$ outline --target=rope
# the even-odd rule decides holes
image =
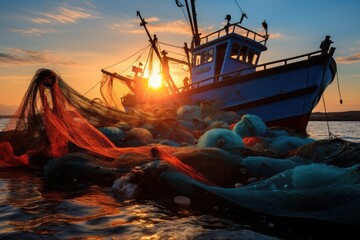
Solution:
[[[331,133],[329,124],[328,115],[326,107],[325,99],[324,95],[322,95],[322,99],[325,113],[326,120],[327,126],[328,131],[329,139],[331,139],[335,137],[336,139],[336,135],[335,135]]]
[[[120,73],[120,75],[129,69],[129,67],[133,65],[133,64],[139,60],[142,55],[150,45],[150,44],[148,45],[135,53],[128,57],[114,64],[104,68],[102,69],[107,69],[123,62],[129,59],[139,53],[142,52],[137,58],[137,59],[130,64],[125,70]],[[100,81],[96,83],[96,84],[83,94],[84,96],[92,90],[98,85],[100,84],[102,80],[100,80]]]
[[[343,101],[342,97],[339,83],[338,72],[336,73],[337,79],[337,84],[339,96],[340,100],[339,99],[341,105],[343,102]]]
[[[182,12],[187,23],[191,28],[190,20],[189,22],[189,20],[185,13],[183,4],[181,8],[182,10]]]
[[[139,58],[137,58],[126,68],[120,73],[120,75],[124,73],[126,71],[137,62],[145,51],[144,49],[144,52],[137,57]]]
[[[145,51],[145,49],[147,49],[150,45],[150,44],[148,45],[142,49],[128,57],[127,58],[120,61],[114,64],[104,68],[102,69],[107,69],[114,66],[119,64],[129,59],[139,53],[143,51]],[[140,55],[141,56],[143,53]]]
[[[165,50],[169,53],[173,53],[172,54],[181,56],[185,58],[186,56],[184,54],[175,52],[173,51]]]
[[[83,94],[84,96],[92,90],[98,85],[100,84],[102,80],[96,83],[96,84]]]
[[[237,1],[238,0],[234,0],[235,2],[242,14],[244,14],[244,13]]]
[[[324,95],[322,95],[322,99],[324,107],[326,119],[328,131],[329,137],[329,139],[336,137],[334,138],[338,137],[332,133],[331,134],[329,123],[327,111],[326,106]],[[339,83],[338,72],[336,72],[337,80],[337,84],[340,101],[340,104],[344,103],[343,102],[341,94],[340,86]]]
[[[183,49],[183,47],[178,46],[166,43],[162,42],[158,42],[161,44],[169,46],[176,48]]]
[[[148,75],[150,76],[152,72],[152,57],[153,49],[150,49],[147,59],[144,66],[144,69],[146,69],[149,62],[149,64]],[[141,75],[141,77],[143,77],[145,72],[144,70]]]

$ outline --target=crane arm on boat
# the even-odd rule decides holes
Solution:
[[[149,40],[153,49],[155,52],[163,68],[164,72],[164,77],[169,88],[168,88],[171,94],[178,93],[179,91],[174,82],[170,74],[168,65],[164,58],[161,57],[159,50],[156,45],[157,39],[155,34],[153,39],[146,26],[147,23],[141,15],[139,11],[137,11],[137,15],[140,19],[141,21],[140,26],[143,26],[149,38]]]
[[[130,78],[120,75],[116,73],[112,73],[107,71],[103,69],[102,68],[101,72],[107,75],[117,79],[125,83],[133,93],[135,91],[134,84],[134,80]]]

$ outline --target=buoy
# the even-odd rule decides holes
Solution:
[[[191,202],[190,198],[189,198],[185,196],[176,196],[175,198],[174,196],[174,201],[178,206],[185,207],[189,207],[191,206]]]

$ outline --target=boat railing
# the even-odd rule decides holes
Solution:
[[[184,90],[197,88],[202,86],[221,81],[225,81],[234,77],[235,76],[240,76],[245,75],[248,73],[256,71],[261,71],[281,66],[285,66],[292,63],[310,59],[312,57],[316,56],[321,55],[323,51],[322,50],[318,50],[313,52],[289,58],[279,60],[261,64],[259,65],[253,66],[239,70],[231,72],[225,74],[217,75],[213,77],[207,78],[197,82],[189,84],[189,86],[185,87],[188,89],[184,89],[184,87],[178,89],[181,91],[185,91]]]
[[[319,55],[322,53],[322,50],[318,50],[313,52],[289,58],[279,60],[266,63],[250,67],[247,69],[251,68],[255,68],[257,72],[258,71],[265,70],[267,69],[276,67],[289,64],[294,62],[298,62],[302,60],[307,60],[314,56]],[[230,74],[232,73],[228,73],[226,74]],[[243,70],[245,70],[244,68]]]
[[[234,33],[253,40],[264,45],[265,47],[268,36],[269,35],[262,35],[256,32],[242,26],[238,23],[234,23],[219,30],[211,33],[201,38],[200,39],[200,45],[202,45],[222,37],[232,33]]]

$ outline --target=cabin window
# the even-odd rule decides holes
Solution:
[[[242,46],[240,50],[239,60],[244,61],[245,61],[247,54],[247,47],[246,46]]]
[[[254,56],[255,51],[253,49],[249,49],[247,58],[247,62],[251,64],[253,62]]]
[[[237,54],[239,54],[240,46],[238,43],[234,42],[232,46],[231,53],[230,57],[235,60],[238,60],[239,59],[239,55]]]
[[[201,64],[201,55],[200,54],[196,54],[195,57],[195,65],[197,66]]]
[[[208,50],[208,57],[207,62],[212,62],[213,60],[214,53],[214,49],[212,48]]]
[[[201,64],[203,64],[207,62],[207,54],[208,56],[207,51],[205,51],[200,55],[202,56],[201,60]]]
[[[260,53],[259,52],[255,52],[254,57],[252,63],[254,65],[256,65],[257,64]]]
[[[207,50],[206,50],[200,53],[194,55],[194,57],[193,62],[195,66],[198,66],[207,63],[212,62],[214,57],[214,49],[212,48]]]
[[[249,63],[249,64],[256,65],[259,57],[260,53],[255,51],[255,50],[246,46],[240,46],[240,44],[236,42],[234,42],[232,46],[230,55],[231,59],[232,59]]]

